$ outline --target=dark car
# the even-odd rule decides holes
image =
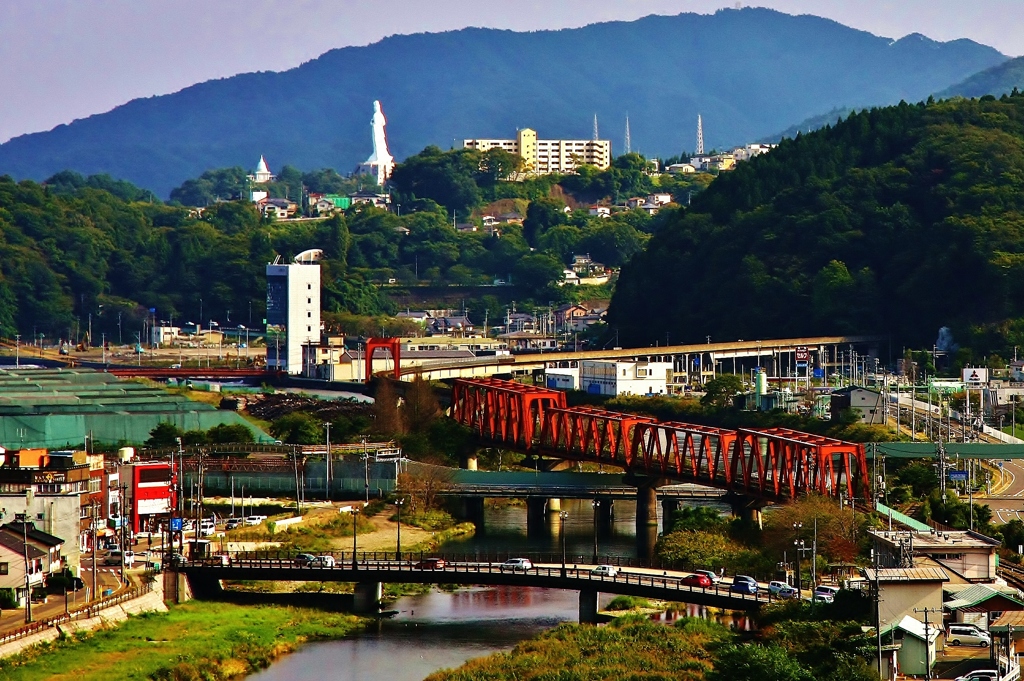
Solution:
[[[443,569],[446,565],[446,561],[441,558],[425,558],[414,564],[414,569],[431,570]]]
[[[680,584],[693,587],[709,588],[713,585],[709,577],[702,574],[690,574],[680,580]]]
[[[733,578],[733,583],[730,588],[730,592],[751,595],[757,595],[759,587],[757,581],[753,577],[742,575],[738,575]]]

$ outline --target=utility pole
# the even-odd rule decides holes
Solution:
[[[323,425],[325,426],[326,430],[325,475],[325,500],[329,501],[330,499],[331,458],[330,443],[330,432],[331,422],[324,422]]]
[[[942,609],[928,608],[919,609],[915,608],[914,613],[924,613],[925,642],[926,680],[929,681],[933,680],[932,671],[932,667],[930,651],[929,632],[930,625],[929,618],[929,613],[942,613]]]
[[[30,576],[30,566],[28,553],[27,534],[28,513],[23,514],[16,514],[15,519],[21,523],[23,528],[23,542],[24,564],[25,576],[26,608],[25,623],[28,624],[32,622],[32,598]]]
[[[94,501],[91,505],[92,511],[92,521],[91,525],[92,533],[92,545],[91,549],[92,557],[92,600],[96,600],[98,571],[97,562],[97,529],[96,525],[97,515],[97,505]]]
[[[397,512],[397,529],[396,552],[396,560],[401,562],[401,509],[404,502],[404,498],[400,498],[395,501]]]

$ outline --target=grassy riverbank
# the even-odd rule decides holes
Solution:
[[[132,618],[118,627],[80,634],[73,639],[54,642],[0,662],[0,678],[12,681],[42,681],[48,679],[83,681],[154,679],[173,681],[227,681],[266,667],[279,656],[289,653],[306,641],[342,638],[359,629],[364,621],[351,615],[283,606],[244,606],[225,603],[196,601],[173,607],[166,613],[154,613]]]

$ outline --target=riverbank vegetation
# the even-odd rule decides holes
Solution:
[[[857,622],[814,619],[785,620],[765,627],[755,634],[739,634],[708,620],[685,618],[668,627],[639,616],[627,616],[601,627],[565,624],[518,645],[511,651],[469,661],[457,669],[440,671],[428,677],[427,681],[538,681],[556,678],[560,681],[636,680],[653,681],[765,681],[877,681],[878,676],[865,660],[871,643]]]
[[[133,617],[118,626],[81,633],[0,661],[0,678],[11,681],[39,681],[57,679],[92,681],[156,679],[160,681],[228,681],[265,668],[277,658],[294,650],[305,642],[341,638],[357,631],[363,626],[363,620],[350,615],[305,608],[264,605],[246,606],[220,602],[192,602],[175,606],[165,613],[152,613]]]

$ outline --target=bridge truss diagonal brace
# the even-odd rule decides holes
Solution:
[[[742,484],[746,489],[758,488],[763,495],[793,497],[810,492],[836,497],[844,492],[851,499],[870,487],[864,445],[783,428],[739,429],[737,447],[741,454],[744,478]],[[757,479],[752,476],[756,467]]]
[[[543,414],[547,409],[565,407],[565,393],[558,391],[535,387],[504,380],[487,378],[483,379],[457,379],[453,386],[452,415],[455,420],[477,432],[483,437],[529,449],[533,448]]]

